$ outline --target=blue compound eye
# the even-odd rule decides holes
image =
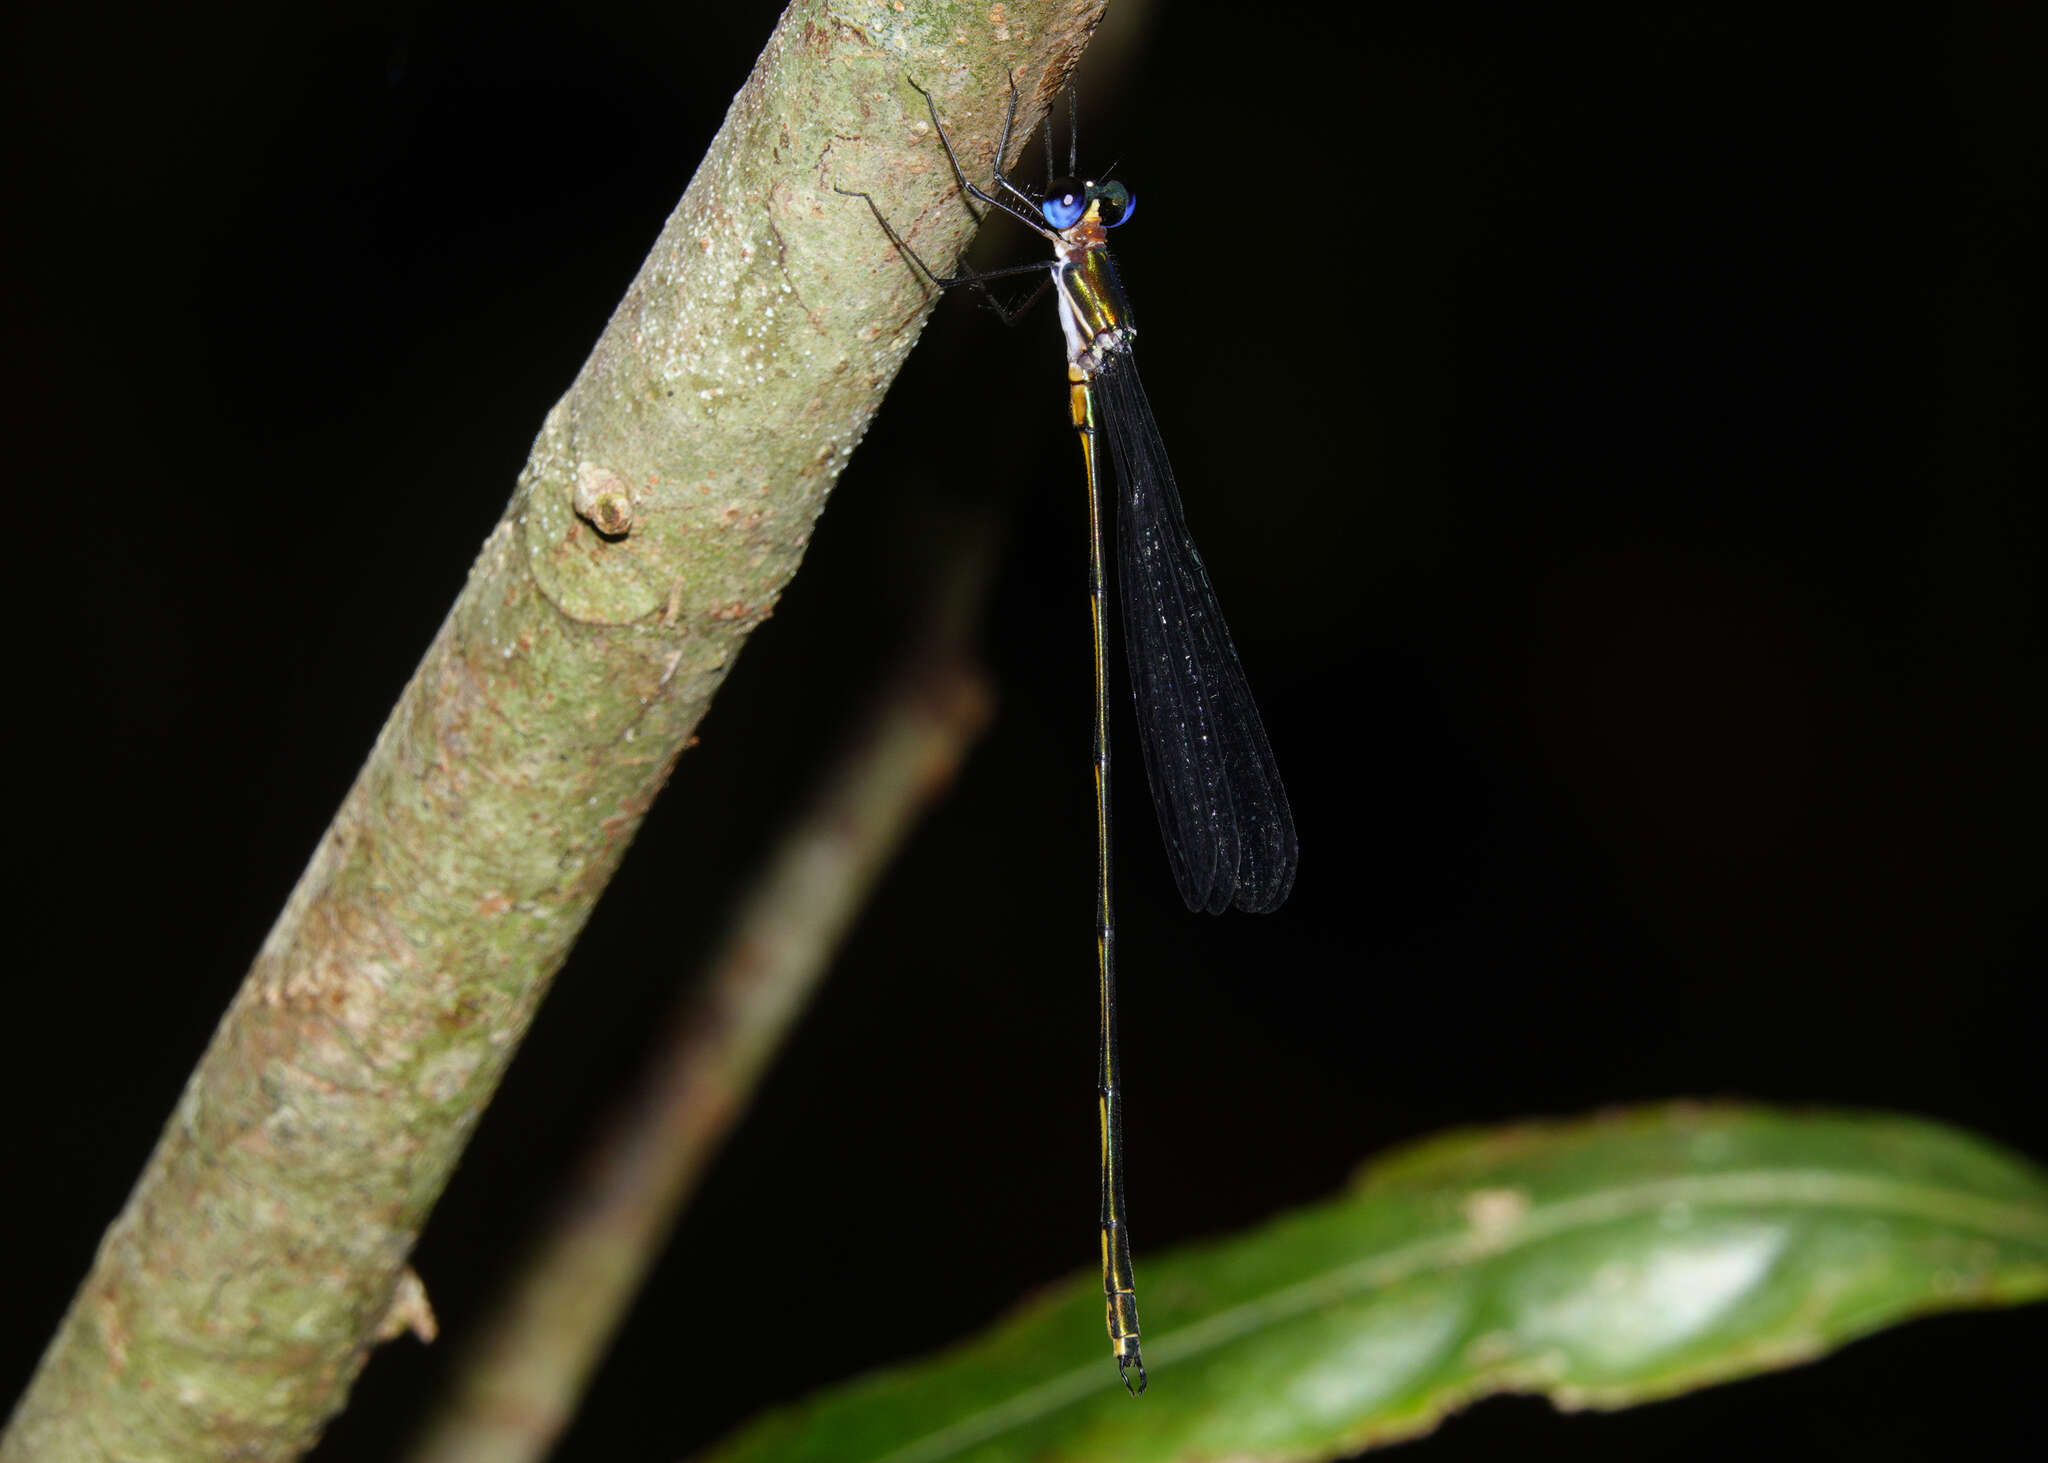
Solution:
[[[1121,183],[1111,181],[1094,186],[1091,191],[1099,203],[1098,217],[1106,228],[1113,228],[1128,220],[1135,211],[1135,198]]]
[[[1077,180],[1059,179],[1050,184],[1039,207],[1048,224],[1056,230],[1066,230],[1081,220],[1090,199],[1090,190]]]

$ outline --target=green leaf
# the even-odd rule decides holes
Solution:
[[[1101,1285],[1093,1276],[1055,1288],[972,1342],[928,1361],[873,1375],[753,1423],[712,1452],[717,1460],[868,1459],[921,1463],[944,1459],[1324,1459],[1425,1431],[1451,1410],[1494,1391],[1542,1393],[1564,1407],[1615,1408],[1810,1359],[1883,1326],[1926,1312],[2029,1301],[2048,1294],[2048,1174],[1982,1140],[1931,1124],[1895,1116],[1678,1105],[1444,1135],[1369,1164],[1348,1194],[1237,1237],[1140,1260],[1139,1291],[1152,1390],[1134,1402],[1118,1386],[1103,1333]]]

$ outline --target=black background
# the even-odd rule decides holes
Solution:
[[[1273,917],[1190,917],[1174,895],[1127,742],[1119,865],[1134,1218],[1142,1254],[1329,1194],[1366,1155],[1441,1127],[1681,1094],[1893,1107],[1969,1126],[2044,1160],[2042,436],[2043,17],[2017,5],[1873,13],[1444,5],[1405,9],[1162,4],[1145,29],[1120,20],[1083,64],[1084,164],[1115,165],[1142,205],[1115,242],[1141,318],[1148,385],[1298,810],[1303,856],[1295,897]],[[7,380],[17,889],[5,1065],[3,1399],[27,1374],[237,981],[503,504],[543,412],[568,384],[769,33],[773,4],[693,7],[383,7],[255,16],[77,11],[12,20]],[[762,853],[915,625],[928,554],[957,519],[996,511],[1005,531],[984,643],[1003,698],[999,722],[896,867],[718,1165],[603,1371],[563,1457],[668,1457],[702,1445],[762,1405],[950,1341],[1093,1254],[1096,1171],[1081,501],[1050,316],[1012,332],[949,300],[834,495],[801,574],[738,665],[550,1001],[416,1255],[449,1334],[462,1331]],[[1806,1458],[1994,1455],[2032,1436],[2048,1308],[1907,1326],[1821,1365],[1610,1418],[1488,1402],[1412,1448],[1420,1455],[1705,1456],[1777,1444]],[[448,1355],[402,1341],[377,1355],[320,1457],[384,1457]]]

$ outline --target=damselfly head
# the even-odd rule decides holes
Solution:
[[[1134,210],[1134,197],[1122,184],[1113,180],[1101,183],[1071,179],[1058,179],[1049,184],[1039,209],[1049,225],[1056,230],[1063,231],[1072,227],[1086,216],[1091,205],[1095,205],[1097,218],[1104,228],[1113,228],[1126,221]]]

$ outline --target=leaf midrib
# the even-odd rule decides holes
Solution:
[[[1532,1206],[1514,1221],[1494,1227],[1470,1225],[1347,1263],[1147,1341],[1155,1366],[1194,1357],[1262,1329],[1431,1270],[1487,1261],[1565,1233],[1681,1204],[1702,1208],[1760,1205],[1814,1209],[1841,1208],[1863,1214],[1927,1219],[1997,1238],[2048,1247],[2048,1209],[1882,1177],[1811,1169],[1753,1169],[1705,1175],[1676,1175]],[[878,1463],[931,1463],[1083,1399],[1102,1385],[1100,1369],[1090,1364],[1039,1384],[1002,1403],[980,1410],[883,1457]],[[1473,1189],[1508,1189],[1511,1182],[1474,1182]]]

